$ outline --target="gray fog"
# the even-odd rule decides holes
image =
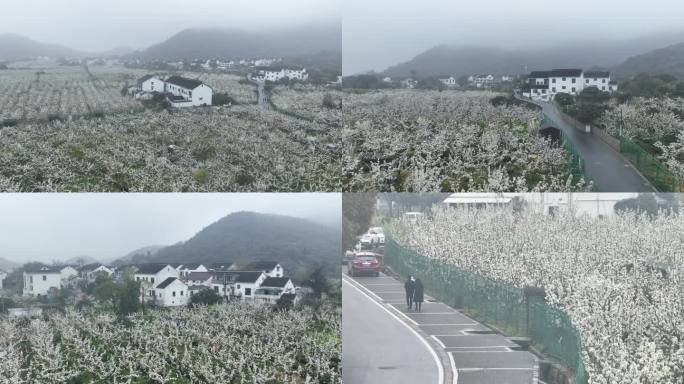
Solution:
[[[422,52],[437,45],[481,45],[507,49],[545,47],[580,41],[602,40],[606,41],[630,39],[654,34],[682,32],[684,23],[684,2],[680,0],[578,0],[561,2],[545,0],[485,0],[471,1],[433,0],[345,0],[343,8],[343,75],[351,75],[372,70],[381,71],[392,65],[407,61]]]
[[[81,51],[98,53],[122,46],[138,49],[160,42],[186,28],[214,27],[235,28],[250,31],[262,29],[275,29],[317,23],[340,22],[341,0],[205,0],[199,1],[177,0],[58,0],[3,0],[0,15],[0,33],[13,33],[25,36],[41,42],[62,45]]]
[[[247,211],[277,214],[316,220],[325,224],[333,225],[341,222],[341,194],[329,193],[308,193],[286,194],[257,193],[239,194],[157,194],[153,193],[137,194],[28,194],[0,194],[0,258],[19,263],[30,261],[52,262],[79,256],[89,256],[101,261],[108,261],[142,247],[152,245],[169,245],[189,239],[200,230],[232,212]]]

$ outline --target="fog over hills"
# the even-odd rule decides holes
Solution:
[[[41,56],[60,57],[64,56],[81,57],[87,54],[74,50],[70,48],[58,45],[41,43],[20,35],[14,34],[0,34],[0,60],[15,60],[32,57]]]
[[[535,49],[506,49],[483,46],[460,46],[440,45],[432,48],[418,55],[411,60],[388,68],[383,72],[389,76],[408,76],[425,77],[445,75],[459,76],[476,73],[511,74],[525,73],[533,70],[575,67],[587,69],[594,68],[608,68],[616,66],[629,58],[670,44],[684,41],[684,33],[667,33],[620,41],[585,41]]]
[[[684,43],[679,43],[628,58],[625,62],[615,67],[614,70],[617,74],[623,77],[644,72],[646,73],[657,74],[663,73],[670,74],[684,80]]]

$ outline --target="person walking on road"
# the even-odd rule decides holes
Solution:
[[[412,306],[414,293],[415,283],[414,277],[411,275],[409,275],[407,280],[404,285],[406,294],[406,299],[408,310],[411,310]]]
[[[416,278],[414,284],[414,288],[413,301],[418,312],[421,312],[421,309],[422,303],[424,299],[423,290],[423,286],[422,281],[418,278]]]

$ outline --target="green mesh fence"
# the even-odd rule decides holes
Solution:
[[[496,327],[509,336],[529,337],[534,345],[542,352],[559,360],[573,373],[576,383],[583,384],[587,382],[581,351],[581,339],[579,333],[573,326],[567,314],[546,304],[543,297],[538,291],[521,289],[505,283],[474,274],[442,261],[428,258],[407,247],[402,247],[387,235],[384,262],[404,278],[411,274],[418,277],[422,280],[426,290],[436,299],[456,308],[460,308],[473,318]]]
[[[638,171],[652,183],[655,188],[662,192],[684,192],[684,182],[673,174],[668,167],[653,155],[649,153],[643,148],[627,138],[619,136],[620,146],[620,151],[632,164]]]
[[[592,180],[585,174],[585,165],[582,158],[575,148],[571,140],[567,136],[563,130],[559,129],[561,136],[561,144],[568,154],[568,165],[574,181],[578,181],[583,178],[586,182],[590,182]],[[542,126],[548,125],[554,127],[559,127],[547,114],[543,114]]]

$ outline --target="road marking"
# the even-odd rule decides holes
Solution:
[[[446,348],[445,344],[440,340],[436,337],[435,336],[431,336],[437,343],[441,345],[442,348]]]
[[[454,378],[453,379],[453,384],[457,384],[458,380],[458,370],[455,364],[455,361],[453,355],[449,353],[447,353],[448,357],[449,357],[450,363]]]
[[[521,367],[507,368],[498,367],[494,368],[461,368],[457,370],[465,372],[480,371],[500,371],[519,370],[534,370],[534,368],[527,368]]]
[[[360,288],[349,282],[349,278],[343,277],[343,282],[348,284],[350,286],[369,299],[373,303],[382,309],[394,318],[401,324],[411,331],[424,345],[428,350],[431,354],[437,365],[438,371],[438,384],[444,384],[444,368],[441,361],[437,355],[437,354],[429,344],[425,338],[424,338],[417,332],[411,327],[403,321],[391,311],[375,300],[374,300],[364,292]]]

